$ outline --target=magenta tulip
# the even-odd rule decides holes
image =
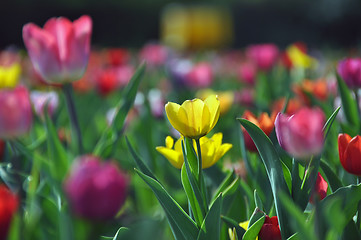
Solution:
[[[90,17],[85,15],[81,17],[73,22],[64,17],[52,18],[46,22],[43,29],[32,23],[26,24],[23,28],[23,39],[29,55],[35,69],[43,78],[47,83],[66,83],[78,80],[83,76],[88,62],[90,51],[90,40],[92,29],[92,21]]]
[[[246,51],[247,57],[256,64],[258,68],[264,71],[268,71],[273,67],[277,60],[279,55],[279,50],[277,46],[273,44],[260,44],[256,45],[251,45]]]
[[[64,187],[70,203],[71,208],[73,209],[75,214],[86,219],[98,221],[103,220],[109,220],[115,217],[126,199],[128,181],[124,174],[121,172],[113,162],[101,162],[101,160],[95,156],[85,155],[76,159],[69,176],[66,181]]]
[[[337,71],[340,76],[345,82],[348,87],[352,89],[361,87],[361,58],[348,58],[339,62],[337,67]]]
[[[10,139],[14,138],[19,137],[27,133],[30,129],[32,125],[32,112],[30,100],[28,91],[24,86],[19,86],[14,89],[4,89],[0,90],[0,138],[5,139]]]
[[[213,78],[213,72],[212,68],[210,64],[205,62],[201,62],[193,66],[193,67],[190,71],[186,76],[186,84],[191,87],[202,88],[208,87],[212,84]]]
[[[323,149],[324,139],[323,127],[325,122],[325,118],[324,114],[321,109],[317,108],[312,109],[304,107],[294,114],[290,116],[279,113],[276,118],[275,123],[275,128],[277,137],[280,144],[282,148],[295,158],[304,159],[321,153],[322,149]]]

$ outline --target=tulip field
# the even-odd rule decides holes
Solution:
[[[200,50],[178,49],[159,42],[149,42],[140,48],[106,47],[94,46],[91,41],[94,24],[91,16],[83,15],[77,19],[51,18],[40,26],[33,23],[24,23],[22,34],[25,49],[8,48],[0,51],[0,240],[121,240],[144,239],[209,240],[316,240],[361,239],[361,91],[361,63],[360,52],[354,51],[334,52],[309,49],[305,43],[296,42],[282,48],[273,43],[253,44],[237,49]]]

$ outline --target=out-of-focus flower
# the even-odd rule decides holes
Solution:
[[[308,96],[304,93],[306,92],[311,94],[318,99],[324,102],[327,98],[329,93],[328,90],[327,82],[325,80],[321,79],[314,81],[306,79],[307,80],[302,81],[301,84],[297,85],[294,86],[293,89],[296,94],[302,98],[304,102],[308,105],[310,104],[310,100]]]
[[[184,136],[189,138],[198,139],[203,136],[209,133],[217,123],[220,113],[220,102],[216,95],[212,95],[203,101],[199,99],[187,100],[181,105],[172,102],[168,102],[165,106],[165,110],[168,118],[172,126]]]
[[[200,138],[200,143],[202,158],[202,168],[208,168],[212,166],[227,152],[232,148],[232,144],[226,143],[222,145],[222,140],[223,136],[222,133],[216,133],[210,138],[205,137]],[[181,168],[184,162],[182,151],[181,142],[184,138],[179,138],[174,145],[174,140],[168,135],[165,142],[166,146],[164,147],[159,146],[155,149],[168,159],[171,164],[177,168]],[[197,152],[196,144],[193,139],[194,148]]]
[[[290,99],[289,99],[285,113],[289,115],[292,115],[298,111],[303,105],[301,101],[297,98],[292,98]],[[273,103],[272,110],[272,112],[280,112],[282,111],[284,107],[286,102],[286,98],[282,98]]]
[[[204,89],[197,92],[196,96],[203,100],[205,100],[208,96],[213,95],[217,95],[218,98],[220,102],[220,113],[221,115],[226,113],[231,107],[234,102],[234,93],[231,91],[218,91],[216,92],[211,89]]]
[[[251,122],[257,126],[268,136],[270,135],[274,127],[274,119],[275,119],[274,115],[270,117],[267,113],[261,113],[258,118],[251,112],[247,110],[243,114],[242,118],[243,118]],[[246,130],[242,127],[242,131],[244,136],[245,145],[248,150],[253,152],[257,152],[257,149],[252,139]]]
[[[244,63],[239,66],[238,73],[239,80],[249,85],[253,86],[255,83],[255,79],[257,72],[256,67],[254,64],[248,63]]]
[[[318,63],[316,59],[312,57],[307,54],[307,48],[305,44],[298,42],[300,43],[295,43],[289,46],[286,50],[283,56],[283,61],[288,68],[296,67],[297,68],[313,68],[317,67]]]
[[[44,108],[47,104],[47,111],[51,117],[52,116],[54,112],[58,106],[59,102],[58,96],[56,92],[52,91],[50,92],[32,91],[30,94],[30,98],[32,103],[34,107],[35,112],[40,118],[44,118]]]
[[[124,203],[127,196],[127,190],[128,182],[127,178],[118,168],[114,162],[103,162],[97,157],[89,155],[84,155],[75,160],[75,162],[68,177],[65,182],[64,187],[66,193],[71,207],[76,215],[90,220],[94,220],[98,221],[107,220],[114,218]]]
[[[191,87],[195,87],[200,88],[208,87],[212,84],[213,78],[213,73],[212,68],[210,64],[205,62],[201,62],[193,66],[193,67],[190,71],[186,76],[186,84]]]
[[[7,239],[8,231],[9,229],[14,215],[17,210],[19,202],[18,197],[9,190],[5,185],[1,184],[0,187],[0,239],[3,240]]]
[[[310,202],[313,203],[316,196],[317,196],[318,200],[323,200],[327,195],[328,184],[319,172],[318,173],[314,189],[312,194],[310,198]]]
[[[259,239],[260,240],[280,240],[282,239],[280,230],[277,216],[270,217],[266,215],[265,221],[258,235]]]
[[[347,58],[342,60],[338,63],[337,70],[337,71],[341,78],[344,80],[348,87],[352,89],[361,87],[361,58]]]
[[[158,67],[162,66],[166,62],[168,55],[168,51],[166,47],[162,45],[158,44],[146,44],[140,51],[140,55],[139,57],[141,61],[146,61],[148,66],[153,67]]]
[[[324,139],[323,127],[325,122],[325,116],[321,109],[317,108],[312,108],[314,109],[304,107],[292,116],[285,115],[281,113],[278,114],[275,121],[275,127],[277,138],[282,148],[288,152],[292,156],[300,159],[304,159],[321,153],[322,149],[323,149]]]
[[[339,158],[342,165],[345,170],[350,173],[359,176],[361,176],[361,158],[360,160],[361,152],[361,137],[358,135],[352,138],[347,134],[339,134],[338,138],[338,142]]]
[[[118,85],[116,73],[117,72],[113,69],[115,68],[109,68],[102,70],[95,79],[96,84],[96,88],[99,93],[104,96],[105,96],[113,92],[117,89],[118,89]]]
[[[0,90],[0,138],[5,139],[9,139],[18,137],[25,134],[30,130],[32,123],[32,112],[30,100],[28,91],[24,86],[19,86],[12,90],[6,89]]]
[[[239,104],[243,106],[252,107],[254,104],[254,89],[242,89],[240,92],[236,92],[234,101]]]
[[[0,88],[12,88],[16,86],[18,82],[21,72],[21,68],[19,64],[18,63],[14,63],[14,64],[8,67],[2,66],[0,66]]]
[[[130,57],[130,53],[127,49],[123,48],[112,48],[107,50],[107,56],[109,63],[113,66],[117,66],[125,64],[129,61]]]
[[[52,18],[47,21],[43,29],[32,23],[26,24],[23,28],[23,39],[31,60],[37,72],[39,72],[46,82],[51,83],[65,83],[74,81],[80,79],[83,75],[87,65],[90,52],[90,40],[92,29],[92,19],[88,16],[84,15],[73,22],[64,17],[56,18]]]
[[[164,107],[165,101],[161,91],[158,89],[151,89],[148,94],[148,100],[150,105],[150,109],[153,116],[157,118],[159,118],[163,117],[164,111]]]
[[[182,87],[186,85],[188,73],[192,70],[193,64],[190,60],[186,59],[172,59],[167,65],[167,69],[170,76],[172,81],[174,81],[175,85],[180,86]]]
[[[165,140],[165,147],[161,146],[156,147],[156,150],[160,153],[175,167],[179,169],[181,168],[184,162],[182,151],[181,141],[183,140],[183,137],[179,138],[175,143],[173,138],[169,136],[167,136]]]
[[[246,49],[246,54],[249,59],[256,64],[258,68],[264,71],[268,71],[273,67],[277,60],[279,54],[279,50],[277,46],[273,44],[260,44],[256,45],[252,45],[250,46]]]

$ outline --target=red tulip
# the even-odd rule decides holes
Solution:
[[[259,239],[260,240],[280,240],[282,239],[277,216],[272,217],[266,216],[265,221],[258,235]]]
[[[9,230],[13,216],[15,213],[18,207],[18,197],[11,192],[5,185],[1,184],[0,187],[0,240],[4,240],[7,239],[8,230]]]
[[[30,130],[32,123],[32,112],[28,90],[24,86],[19,86],[12,90],[4,89],[0,90],[0,138],[5,139],[9,139],[21,136],[28,132]]]
[[[109,220],[115,217],[126,199],[128,182],[125,176],[117,167],[113,162],[101,162],[101,160],[94,156],[86,155],[76,159],[69,176],[66,181],[64,187],[71,207],[78,216],[91,220]]]
[[[275,123],[275,127],[277,138],[282,148],[294,157],[302,159],[310,157],[310,156],[320,154],[323,148],[324,141],[324,137],[323,128],[325,122],[325,118],[324,114],[321,109],[317,108],[312,109],[304,107],[294,114],[295,115],[290,116],[279,113],[276,118]]]
[[[2,161],[5,150],[5,142],[0,139],[0,161]]]
[[[315,185],[314,190],[310,198],[310,202],[313,203],[315,198],[315,196],[316,194],[319,200],[323,200],[327,195],[328,184],[325,180],[320,173],[318,173]]]
[[[360,88],[361,86],[361,58],[346,58],[338,63],[337,70],[337,71],[340,76],[345,82],[349,88]]]
[[[361,153],[361,137],[358,135],[353,138],[352,138],[347,134],[339,134],[338,139],[338,146],[340,162],[345,170],[350,173],[359,176],[361,176],[361,157],[360,159]]]
[[[44,79],[47,83],[62,83],[71,82],[80,79],[84,73],[88,62],[90,51],[90,38],[92,30],[92,19],[88,16],[83,16],[73,22],[64,17],[56,18],[52,18],[46,22],[43,29],[32,23],[26,24],[23,28],[23,39],[31,60],[36,70]]]

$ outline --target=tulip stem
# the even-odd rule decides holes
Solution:
[[[201,178],[202,172],[202,161],[201,150],[200,143],[199,139],[196,139],[197,152],[198,160],[198,176],[199,186],[201,186],[201,182],[202,176]]]
[[[71,83],[66,83],[68,84],[64,84],[62,88],[65,96],[68,111],[73,133],[72,135],[77,138],[78,148],[79,154],[83,153],[83,148],[82,137],[78,119],[77,116],[75,107],[74,103],[73,90]]]

